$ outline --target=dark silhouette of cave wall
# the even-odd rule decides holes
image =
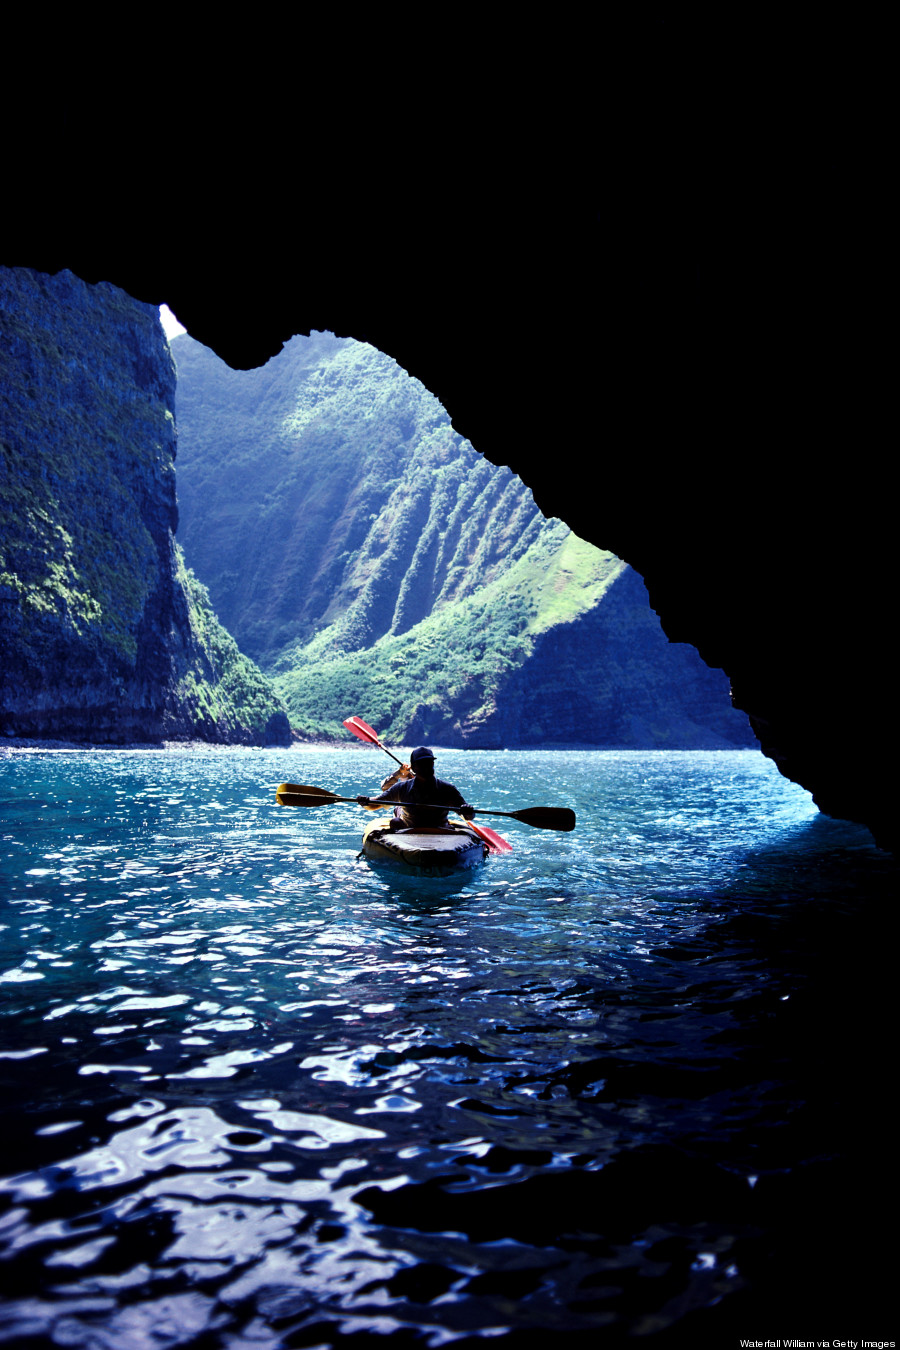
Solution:
[[[734,123],[712,99],[702,121],[686,130],[672,99],[654,104],[638,134],[625,114],[610,130],[599,116],[578,129],[557,122],[550,154],[542,138],[523,134],[488,140],[455,123],[452,139],[394,157],[374,156],[370,140],[328,142],[335,163],[303,162],[302,191],[289,206],[282,182],[287,129],[279,131],[278,156],[258,139],[243,160],[224,141],[198,176],[196,146],[173,183],[174,161],[165,163],[174,208],[166,229],[153,221],[152,247],[139,247],[120,221],[147,209],[141,183],[131,199],[100,184],[87,220],[46,221],[38,211],[7,225],[3,262],[112,282],[143,302],[168,303],[191,334],[236,368],[258,366],[294,334],[317,329],[369,341],[396,359],[440,398],[458,430],[494,463],[508,465],[527,482],[541,508],[640,572],[670,640],[693,643],[710,666],[723,667],[767,754],[829,814],[865,823],[886,848],[895,844],[893,666],[887,652],[893,607],[893,503],[885,442],[874,408],[885,364],[865,309],[872,293],[870,193],[839,116],[817,101],[818,120],[782,117],[758,100]],[[670,31],[661,30],[658,68],[667,68]]]

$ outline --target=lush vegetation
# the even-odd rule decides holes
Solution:
[[[66,635],[133,661],[137,650],[135,632],[147,597],[159,578],[159,559],[139,497],[158,486],[162,500],[174,494],[174,419],[155,387],[110,379],[107,361],[121,342],[121,325],[134,325],[134,303],[110,286],[104,289],[104,304],[95,306],[90,330],[103,358],[95,364],[75,358],[66,348],[66,327],[78,324],[77,292],[55,306],[34,304],[35,275],[3,269],[0,374],[4,407],[0,488],[0,593],[10,602],[7,616],[19,648],[39,653],[50,636]]]
[[[343,649],[362,649],[388,633],[404,632],[439,607],[484,585],[525,551],[545,523],[526,488],[509,470],[493,467],[453,431],[446,413],[434,397],[383,354],[361,344],[318,333],[310,339],[295,338],[262,370],[236,373],[184,335],[172,343],[178,369],[179,537],[191,564],[207,585],[216,611],[244,649],[268,669],[287,648],[304,644],[339,620]]]
[[[625,566],[617,558],[589,548],[591,570],[581,566],[576,584],[566,563],[581,545],[560,522],[552,522],[519,560],[500,577],[459,600],[436,607],[428,617],[402,634],[387,634],[366,650],[346,650],[344,624],[324,630],[312,643],[287,649],[275,664],[277,686],[300,725],[319,735],[345,735],[340,724],[348,706],[360,703],[390,738],[403,740],[416,737],[454,743],[493,738],[490,729],[512,676],[533,657],[536,637],[554,624],[551,613],[569,609],[575,618],[573,593],[588,586],[596,599]]]
[[[191,627],[199,656],[181,678],[177,687],[178,697],[191,709],[198,728],[217,733],[213,739],[246,740],[255,743],[285,739],[288,727],[285,707],[270,682],[253,662],[241,653],[235,641],[222,626],[212,609],[207,589],[185,565],[181,550],[177,548],[177,579],[187,598]]]
[[[444,744],[490,745],[574,741],[613,745],[750,743],[747,723],[730,708],[724,676],[707,670],[693,650],[667,644],[641,584],[620,560],[576,538],[562,522],[544,519],[525,485],[506,468],[494,466],[457,434],[437,400],[385,355],[362,343],[317,334],[294,338],[260,371],[235,372],[186,335],[173,340],[178,382],[180,541],[223,621],[273,679],[302,735],[347,737],[341,720],[358,712],[396,742],[425,739]]]
[[[175,549],[175,368],[154,307],[140,304],[110,285],[89,286],[67,272],[51,278],[25,269],[0,268],[0,386],[3,412],[0,443],[0,724],[6,733],[107,741],[202,735],[215,739],[289,739],[285,711],[270,683],[240,652],[216,620],[204,589],[183,569]]]

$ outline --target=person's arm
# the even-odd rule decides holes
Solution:
[[[411,768],[408,763],[404,763],[381,783],[380,791],[383,793],[399,781],[408,779],[413,776]]]
[[[464,799],[457,789],[452,785],[447,785],[452,787],[452,792],[457,800],[449,803],[465,820],[471,820],[475,813],[475,808],[472,808]]]
[[[403,782],[395,783],[395,784],[385,791],[376,796],[358,795],[356,799],[358,803],[363,806],[372,806],[384,803],[385,804],[394,803],[399,800],[399,791]]]

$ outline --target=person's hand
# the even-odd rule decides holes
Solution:
[[[468,804],[464,804],[459,810],[460,815],[467,820],[471,820],[477,811]]]
[[[383,792],[387,790],[398,781],[413,777],[411,766],[407,763],[402,765],[383,781],[380,790]]]
[[[358,804],[362,806],[366,806],[369,805],[370,799],[367,795],[358,795],[356,799]]]

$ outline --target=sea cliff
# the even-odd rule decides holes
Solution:
[[[0,734],[113,744],[190,738],[241,743],[287,742],[291,735],[284,707],[270,685],[218,623],[203,587],[187,572],[176,544],[174,365],[156,310],[106,283],[90,286],[65,270],[52,277],[25,269],[0,268],[0,455]]]

